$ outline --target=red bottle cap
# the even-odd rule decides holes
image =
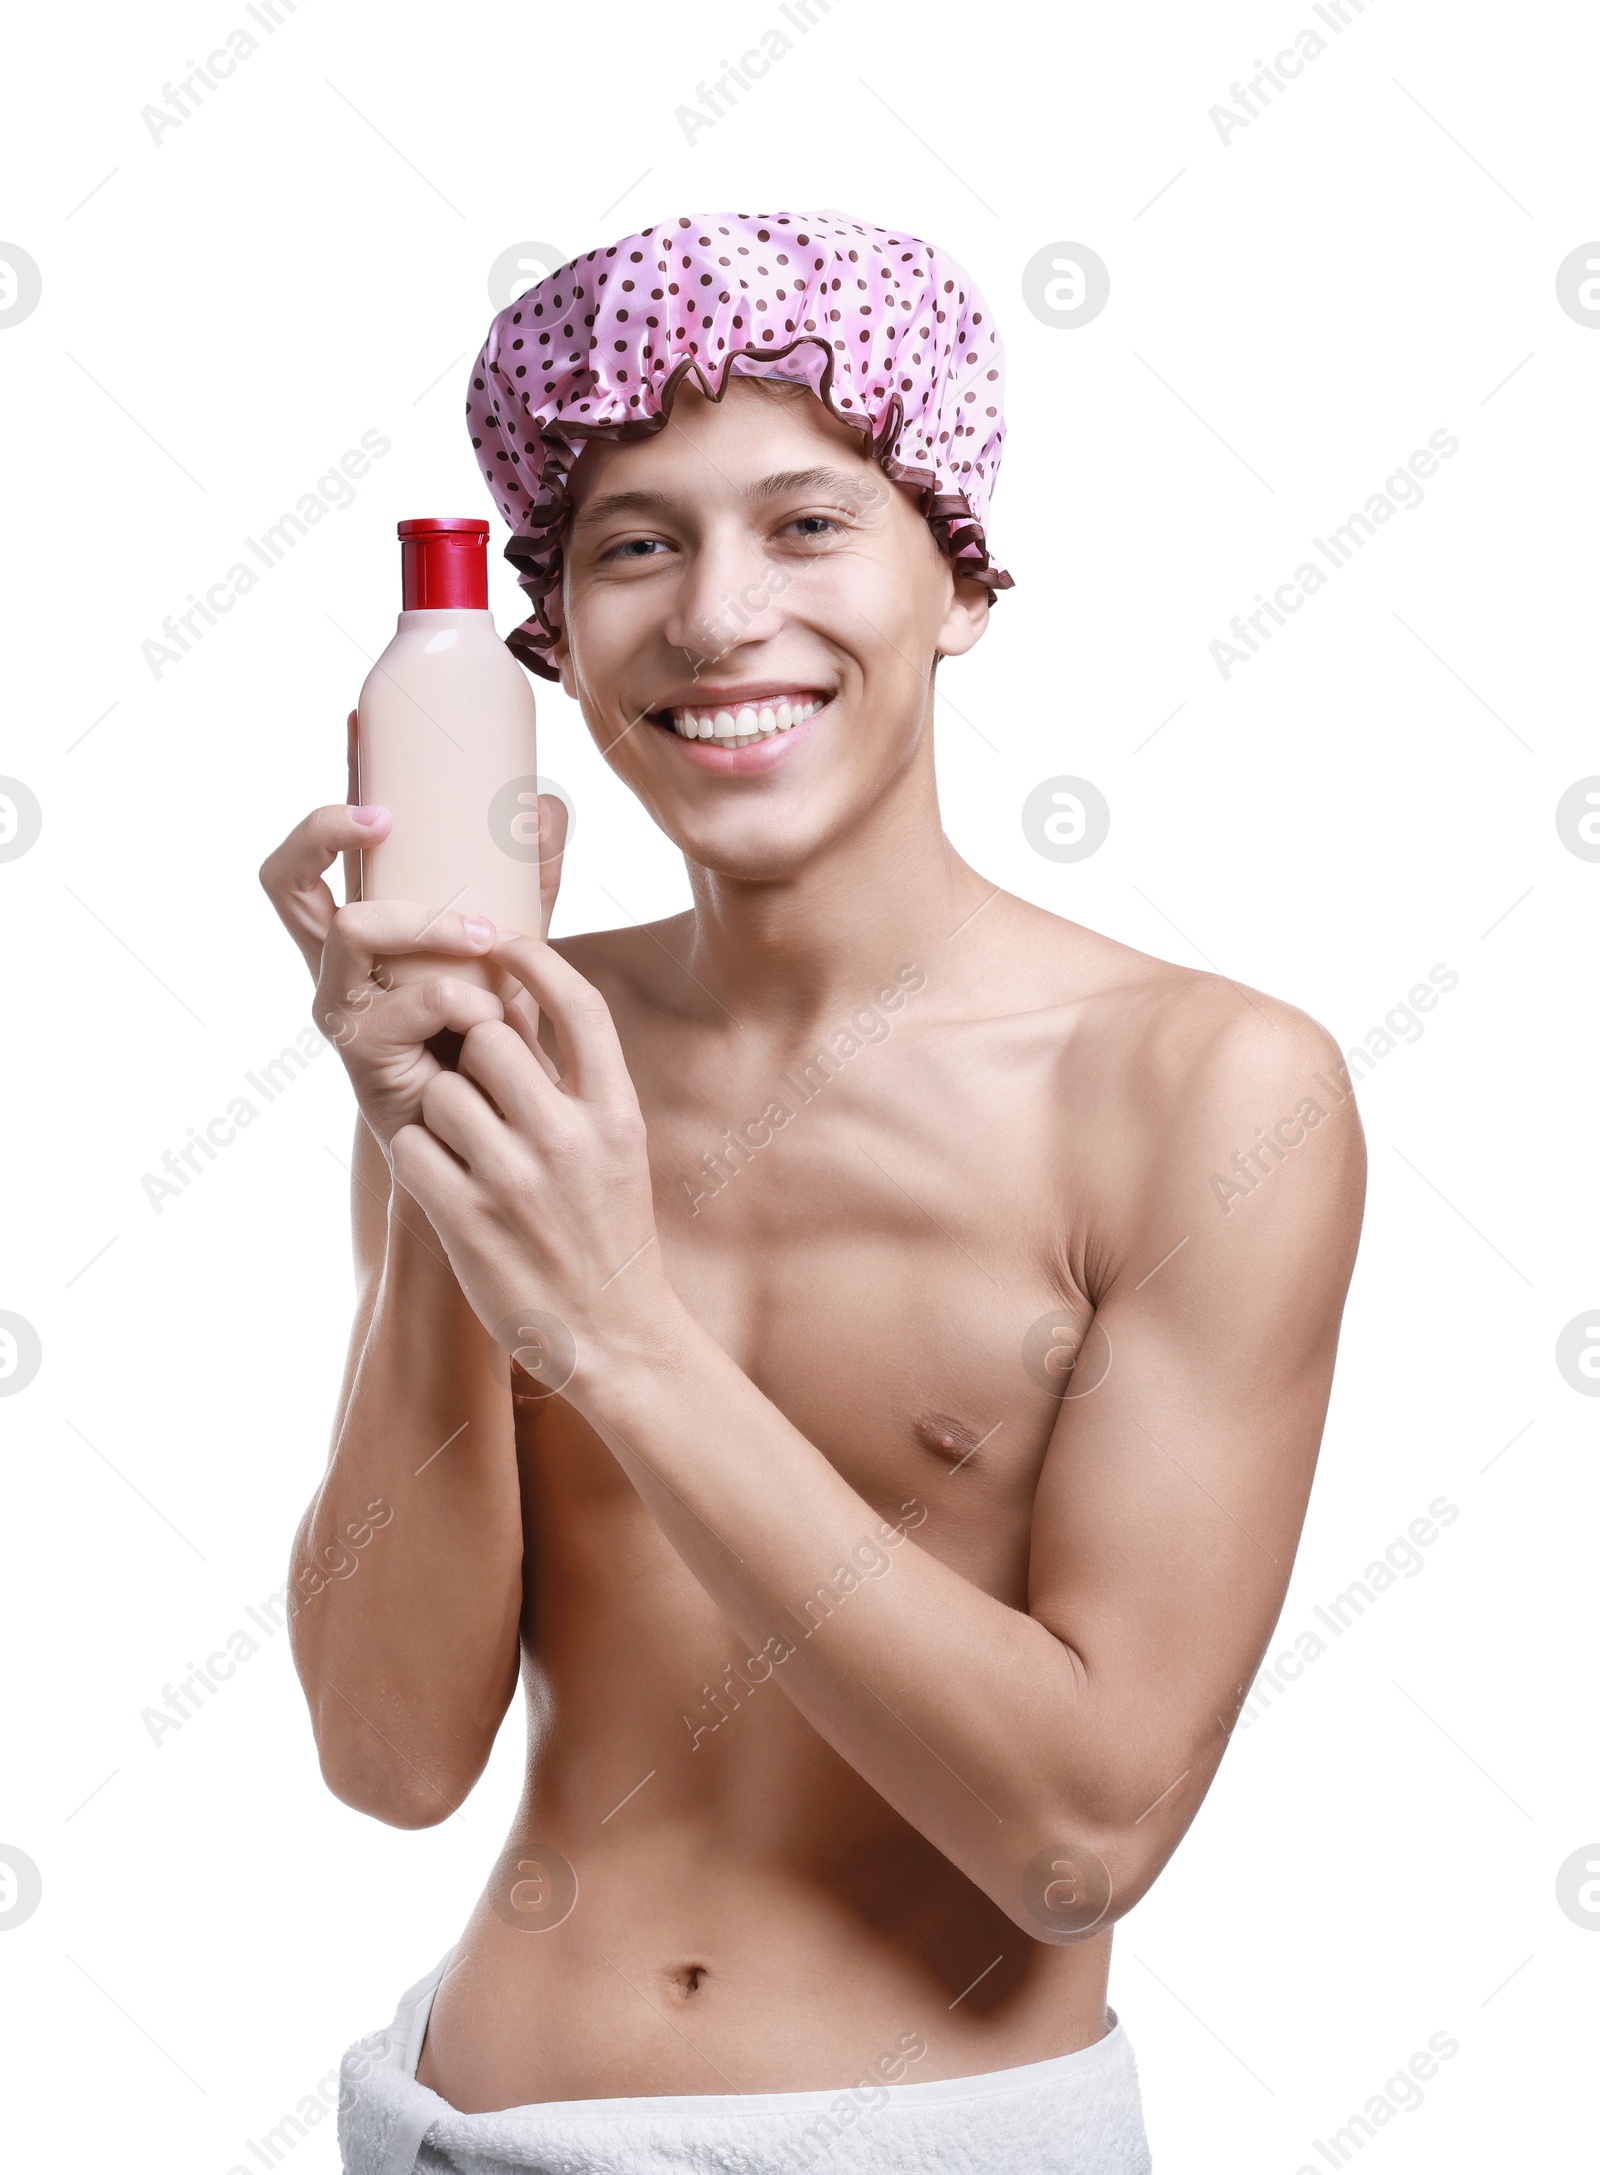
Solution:
[[[422,518],[400,521],[397,532],[402,545],[402,605],[404,610],[488,609],[486,549],[489,527],[487,520],[462,518]]]

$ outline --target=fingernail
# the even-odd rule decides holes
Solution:
[[[485,946],[492,944],[495,939],[496,932],[494,923],[484,917],[465,917],[465,930],[468,936],[474,943]]]
[[[352,807],[351,813],[354,820],[362,826],[370,826],[384,811],[379,803]]]

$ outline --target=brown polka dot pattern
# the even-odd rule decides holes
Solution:
[[[594,435],[625,441],[663,428],[682,382],[721,400],[731,375],[759,375],[805,384],[843,422],[855,428],[890,478],[913,487],[941,547],[960,571],[996,591],[1013,586],[1010,575],[989,561],[985,522],[1003,445],[1004,353],[991,313],[969,277],[947,254],[914,237],[827,211],[780,214],[717,213],[674,218],[573,260],[496,315],[471,374],[466,410],[472,441],[493,499],[514,532],[504,550],[533,609],[506,641],[530,669],[553,679],[551,601],[559,589],[571,470],[585,442]]]

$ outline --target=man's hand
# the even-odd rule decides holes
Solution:
[[[424,1091],[443,1068],[426,1044],[444,1028],[463,1034],[479,1023],[504,1019],[506,1010],[492,993],[445,973],[389,990],[374,977],[374,959],[424,951],[470,958],[487,956],[498,935],[492,922],[399,901],[360,901],[338,908],[323,876],[336,858],[344,857],[347,896],[355,899],[360,850],[384,840],[393,824],[389,810],[335,804],[313,811],[263,863],[260,880],[315,979],[314,1023],[341,1051],[364,1118],[386,1154],[395,1131],[420,1119]],[[547,930],[558,890],[567,811],[557,797],[541,796],[541,933]],[[511,1010],[518,1032],[532,1043],[538,1026],[532,1007],[520,1001]]]
[[[678,1304],[665,1277],[656,1238],[645,1126],[609,1010],[599,992],[544,942],[525,938],[498,941],[491,956],[515,975],[554,1029],[561,1070],[513,1023],[485,1017],[468,1028],[455,1072],[438,1072],[422,1086],[420,1121],[397,1130],[390,1149],[395,1178],[425,1209],[475,1314],[511,1349],[522,1343],[530,1315],[548,1317],[537,1332],[549,1347],[544,1374],[550,1389],[565,1389],[581,1409],[584,1386],[602,1355],[616,1356],[662,1333]]]
[[[419,1115],[424,1089],[442,1067],[425,1045],[445,1027],[463,1033],[481,1021],[502,1019],[504,1010],[493,993],[443,973],[387,991],[373,976],[374,960],[423,950],[468,958],[487,955],[497,933],[491,923],[448,911],[431,917],[426,907],[399,901],[360,902],[337,908],[322,875],[340,854],[379,841],[391,827],[387,809],[357,810],[335,805],[318,809],[301,823],[264,863],[260,880],[317,981],[312,1015],[317,1028],[340,1049],[363,1115],[381,1146]]]

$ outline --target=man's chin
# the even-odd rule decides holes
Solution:
[[[826,854],[830,845],[848,825],[834,812],[831,822],[813,807],[763,810],[693,810],[662,804],[655,812],[658,823],[691,863],[730,880],[756,883],[789,879]]]

